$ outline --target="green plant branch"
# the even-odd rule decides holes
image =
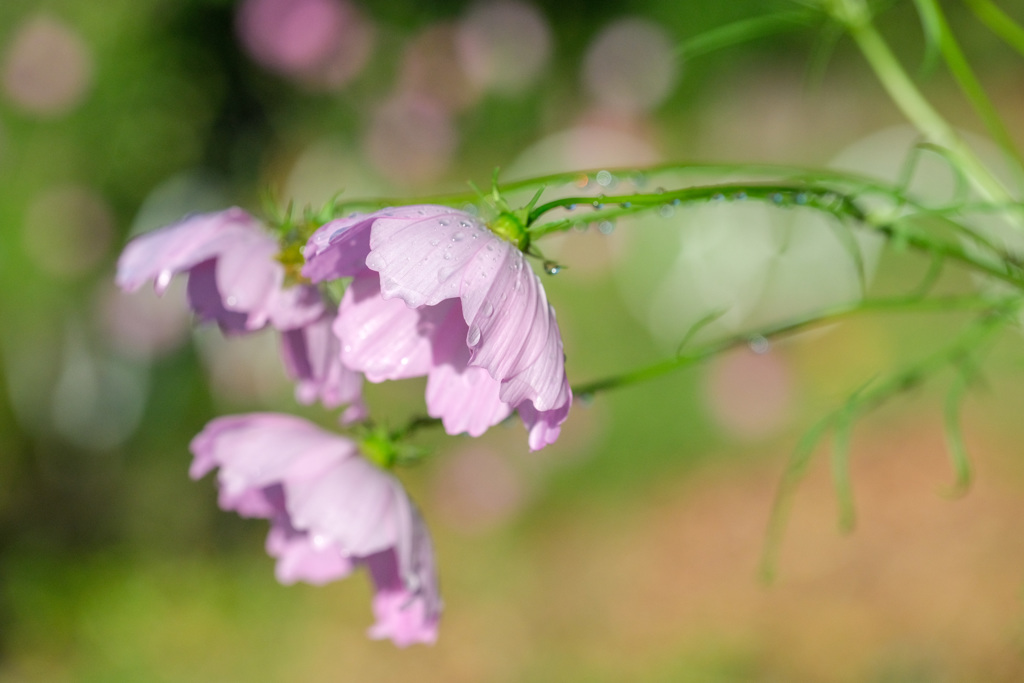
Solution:
[[[872,23],[870,15],[862,0],[833,0],[833,15],[845,25],[884,88],[901,111],[929,140],[948,149],[952,160],[961,168],[976,189],[988,200],[1008,203],[1014,201],[1012,195],[967,146],[946,121],[921,94]]]
[[[1024,29],[990,0],[964,0],[965,4],[969,7],[978,19],[1012,48],[1017,51],[1020,55],[1024,56]]]
[[[821,419],[806,433],[792,453],[778,488],[768,524],[768,531],[760,565],[760,573],[764,579],[770,581],[774,576],[782,536],[792,508],[792,500],[797,486],[805,475],[816,446],[829,428],[840,429],[843,423],[877,407],[893,396],[915,387],[939,370],[954,364],[959,364],[979,352],[995,333],[1004,328],[1006,321],[1020,309],[1023,299],[1013,298],[991,303],[986,312],[967,328],[951,343],[885,381],[861,389],[837,410]],[[849,490],[839,489],[840,503],[840,526],[852,518],[852,497]],[[953,450],[954,469],[958,479],[962,478],[966,460],[965,451]],[[837,456],[833,455],[834,469]]]
[[[963,93],[977,113],[996,142],[1010,158],[1019,181],[1024,162],[1009,132],[967,60],[955,37],[937,0],[914,0],[920,14],[931,18],[930,22],[935,28],[940,49],[947,66]]]
[[[574,394],[583,400],[600,392],[624,387],[655,379],[676,370],[699,363],[729,349],[749,344],[751,340],[760,337],[772,339],[808,329],[819,325],[830,324],[845,318],[872,312],[943,312],[973,310],[989,310],[1000,304],[980,295],[923,298],[913,295],[870,299],[827,307],[810,314],[765,327],[748,330],[680,353],[673,357],[656,362],[628,372],[590,381],[573,387]]]

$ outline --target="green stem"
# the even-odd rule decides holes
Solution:
[[[820,420],[805,434],[792,454],[779,486],[769,519],[767,535],[761,561],[760,573],[765,580],[771,580],[775,573],[782,536],[791,511],[793,494],[806,472],[816,445],[830,427],[835,428],[843,413],[853,410],[862,413],[872,410],[893,396],[914,387],[937,370],[960,361],[985,344],[1020,307],[1022,298],[993,302],[988,314],[984,315],[967,328],[949,345],[940,349],[919,362],[885,381],[863,389],[856,394],[854,407],[848,403]]]
[[[971,9],[979,20],[1011,47],[1024,57],[1024,29],[990,0],[964,0],[965,4]]]
[[[958,165],[978,191],[988,200],[1008,203],[1015,200],[1009,192],[967,146],[954,130],[923,96],[914,84],[871,22],[870,17],[861,0],[841,0],[840,10],[836,11],[837,18],[844,23],[885,89],[904,115],[931,141],[948,149],[952,160]]]
[[[938,33],[939,46],[948,68],[964,94],[986,126],[993,138],[1014,163],[1014,169],[1019,177],[1024,163],[1006,127],[963,53],[937,0],[915,0],[921,15],[929,17]]]
[[[726,350],[747,344],[756,337],[773,338],[800,331],[814,326],[832,323],[844,318],[869,312],[938,312],[968,310],[990,310],[1005,305],[976,295],[955,297],[920,298],[914,295],[876,299],[870,299],[827,307],[811,314],[770,326],[733,335],[702,346],[680,355],[651,364],[629,372],[592,381],[573,387],[574,394],[582,397],[655,379],[678,369],[699,363]]]

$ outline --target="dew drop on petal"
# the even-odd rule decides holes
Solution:
[[[386,261],[379,251],[371,251],[368,255],[365,262],[367,267],[373,270],[380,271],[386,267]]]
[[[168,287],[173,276],[173,272],[168,269],[160,271],[157,277],[155,283],[157,291],[161,293]]]
[[[461,232],[457,232],[453,234],[451,238],[452,242],[457,242],[461,241],[464,237],[464,233]]]
[[[486,317],[490,317],[493,313],[494,309],[493,305],[489,302],[485,302],[482,307],[480,312],[482,316]]]
[[[430,245],[434,247],[438,246],[439,244],[439,240],[433,239],[434,240],[430,240]]]
[[[598,229],[601,234],[606,235],[611,234],[614,230],[615,226],[612,221],[604,220],[606,221],[601,221],[598,225]]]
[[[440,219],[438,222],[440,226],[447,226],[451,223],[449,219]]]
[[[471,227],[471,223],[468,221],[464,220],[460,220],[459,222],[459,226],[463,228],[467,228]]]
[[[446,251],[443,256],[444,260],[449,260],[452,258],[451,253]]]
[[[481,336],[481,331],[479,327],[474,325],[469,328],[467,336],[466,342],[469,347],[474,347],[480,342]]]

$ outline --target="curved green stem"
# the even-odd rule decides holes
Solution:
[[[907,296],[871,299],[828,307],[810,314],[769,326],[733,335],[702,346],[671,358],[665,359],[629,372],[595,380],[573,387],[574,394],[581,397],[587,397],[599,392],[628,386],[657,378],[684,367],[697,364],[726,350],[748,344],[754,339],[761,337],[770,339],[801,331],[815,326],[833,323],[841,319],[870,312],[933,312],[995,309],[1005,305],[977,295],[950,297],[922,298],[915,294]]]
[[[1011,202],[1015,200],[1002,184],[967,146],[954,130],[924,97],[914,84],[871,22],[869,13],[861,0],[838,0],[834,13],[845,25],[887,92],[903,113],[929,140],[948,149],[952,160],[961,168],[976,189],[987,199],[998,202]]]

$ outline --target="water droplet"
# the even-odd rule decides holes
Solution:
[[[486,245],[486,249],[489,251],[493,251],[494,247],[493,243],[489,243]]]
[[[226,306],[233,306],[237,305],[238,301],[237,297],[233,295],[229,295],[225,300]]]
[[[577,205],[575,203],[571,203],[573,204],[570,204],[565,207],[568,211],[572,211],[576,209]]]
[[[808,199],[808,194],[801,192],[796,195],[795,200],[798,205],[803,205],[807,203]]]
[[[741,191],[734,194],[734,199],[737,200],[745,200],[747,197],[747,193]]]
[[[421,216],[425,215],[425,211],[422,209],[418,209],[416,212],[416,214]]]
[[[471,223],[468,221],[464,220],[460,220],[459,222],[459,226],[463,228],[467,228],[471,227]]]
[[[666,191],[664,187],[658,187],[654,190],[656,194],[664,194]]]
[[[168,287],[173,276],[173,272],[168,269],[164,269],[158,275],[155,283],[158,291],[163,291]]]
[[[615,230],[615,225],[612,221],[606,220],[600,222],[597,227],[599,232],[605,235],[609,235]]]
[[[609,187],[614,180],[614,176],[610,172],[606,170],[600,170],[596,175],[596,179],[597,183],[603,187]]]
[[[771,198],[774,204],[782,204],[784,200],[782,193],[777,192],[772,194]]]
[[[449,260],[452,258],[451,253],[446,251],[443,256],[444,260]]]
[[[343,227],[336,230],[330,235],[328,239],[328,243],[333,243],[337,239],[341,237],[348,229]]]
[[[681,203],[681,199],[677,197],[672,200],[671,204],[674,206],[679,206]]]
[[[441,268],[438,272],[438,282],[443,283],[449,280],[454,273],[459,269],[458,266],[451,266],[449,267]]]
[[[481,315],[484,317],[489,317],[493,314],[494,310],[493,305],[489,302],[485,302],[481,308]]]
[[[759,354],[767,353],[770,349],[771,345],[768,339],[761,335],[754,335],[749,339],[748,344],[750,348],[754,353]]]
[[[453,234],[451,238],[452,242],[458,242],[464,239],[465,235],[461,231]]]
[[[368,268],[372,270],[379,271],[386,267],[386,261],[379,251],[371,251],[368,255],[365,262]]]
[[[720,201],[724,200],[724,195],[721,193],[716,193],[711,196],[711,200],[714,201]]]
[[[675,211],[673,206],[669,204],[664,204],[659,209],[659,215],[663,218],[668,218],[673,216]]]
[[[562,266],[552,261],[545,261],[543,265],[545,272],[549,275],[556,275],[562,270]]]
[[[598,195],[598,198],[594,200],[592,204],[594,208],[598,210],[603,209],[604,205],[602,200],[604,199],[604,195]]]
[[[439,225],[442,226],[447,226],[450,224],[450,220],[446,218],[443,218],[438,221]]]
[[[470,347],[474,347],[480,342],[481,336],[481,331],[478,326],[474,325],[469,328],[466,340],[467,345]]]
[[[619,207],[626,209],[631,208],[632,204],[633,203],[626,201],[628,202],[622,202]]]
[[[433,240],[430,240],[430,245],[434,247],[438,246],[439,244],[439,240],[435,239],[431,239]]]

